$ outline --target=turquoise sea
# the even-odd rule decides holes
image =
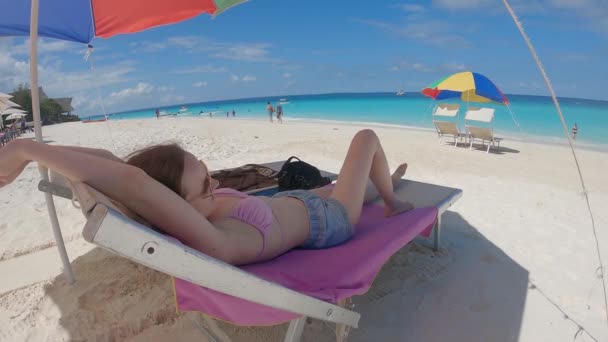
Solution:
[[[286,120],[321,120],[394,125],[432,129],[432,110],[438,102],[418,94],[409,93],[403,96],[397,96],[393,93],[340,93],[342,94],[296,95],[180,104],[158,108],[162,111],[175,114],[183,106],[187,107],[186,115],[195,117],[208,116],[208,112],[214,112],[214,117],[225,118],[227,111],[236,110],[236,118],[251,118],[267,120],[265,108],[268,100],[274,107],[281,99],[285,99],[287,103],[283,105]],[[514,118],[505,106],[486,104],[482,105],[496,108],[495,121],[495,130],[497,136],[536,141],[565,142],[564,134],[555,108],[550,97],[519,95],[507,95]],[[568,98],[560,98],[560,103],[569,131],[573,124],[577,123],[579,130],[577,142],[608,147],[608,101],[604,101]],[[156,107],[139,110],[109,114],[110,119],[154,118]],[[464,128],[464,110],[460,109],[459,121]],[[462,102],[461,108],[466,108],[467,104]],[[95,116],[90,119],[100,118],[103,116]],[[470,106],[480,106],[471,102]],[[442,102],[459,102],[451,100]]]

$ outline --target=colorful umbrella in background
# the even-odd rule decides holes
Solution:
[[[422,90],[423,94],[436,100],[440,100],[454,98],[459,98],[463,101],[468,102],[494,102],[507,105],[509,102],[505,95],[501,92],[495,84],[486,77],[478,73],[468,71],[454,74],[433,83],[426,88]]]
[[[38,77],[38,36],[88,44],[95,37],[107,38],[119,34],[132,33],[155,27],[179,22],[196,16],[203,13],[208,13],[214,16],[247,0],[42,0],[0,0],[0,36],[30,36],[30,62],[32,109],[36,141],[43,142],[41,128]],[[68,281],[73,284],[74,277],[60,229],[53,199],[51,193],[44,193],[55,239]],[[39,166],[41,177],[44,181],[49,181],[48,172],[45,168]]]

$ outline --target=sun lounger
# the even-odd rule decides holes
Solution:
[[[463,138],[466,138],[466,134],[460,131],[458,123],[459,104],[438,104],[433,111],[433,122],[439,137],[440,145],[443,141],[441,139],[445,136],[452,136],[454,140],[454,146],[457,147],[458,141]]]
[[[480,140],[484,146],[487,141],[488,145],[486,152],[489,153],[490,147],[495,146],[497,147],[497,151],[500,151],[500,145],[501,139],[494,136],[494,115],[495,109],[489,108],[469,107],[465,116],[465,126],[469,134],[470,146],[471,150],[475,140]]]
[[[57,177],[52,177],[50,182],[41,181],[38,189],[69,198],[73,192],[87,220],[82,233],[86,240],[136,262],[175,277],[178,309],[203,311],[219,318],[243,325],[264,325],[291,321],[284,341],[299,341],[307,316],[335,323],[344,331],[343,327],[357,327],[360,314],[335,304],[346,298],[366,291],[384,262],[418,234],[428,234],[433,231],[434,247],[439,248],[441,216],[462,194],[461,190],[411,181],[403,181],[397,191],[398,195],[411,200],[417,209],[405,214],[390,218],[382,218],[382,208],[372,205],[365,208],[355,237],[345,244],[325,250],[293,250],[270,261],[238,268],[212,258],[155,231],[143,224],[136,215],[84,183],[71,184],[71,190],[58,182]],[[265,164],[277,170],[282,162]]]

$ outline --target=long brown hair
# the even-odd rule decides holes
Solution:
[[[148,175],[164,185],[179,195],[183,197],[181,185],[182,177],[184,170],[186,151],[177,144],[174,143],[170,144],[164,144],[151,146],[134,152],[127,156],[127,164],[140,168]]]

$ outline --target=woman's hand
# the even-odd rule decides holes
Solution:
[[[12,141],[0,149],[0,188],[13,182],[21,173],[30,161],[24,157],[24,150],[29,142],[21,139],[17,139]]]

